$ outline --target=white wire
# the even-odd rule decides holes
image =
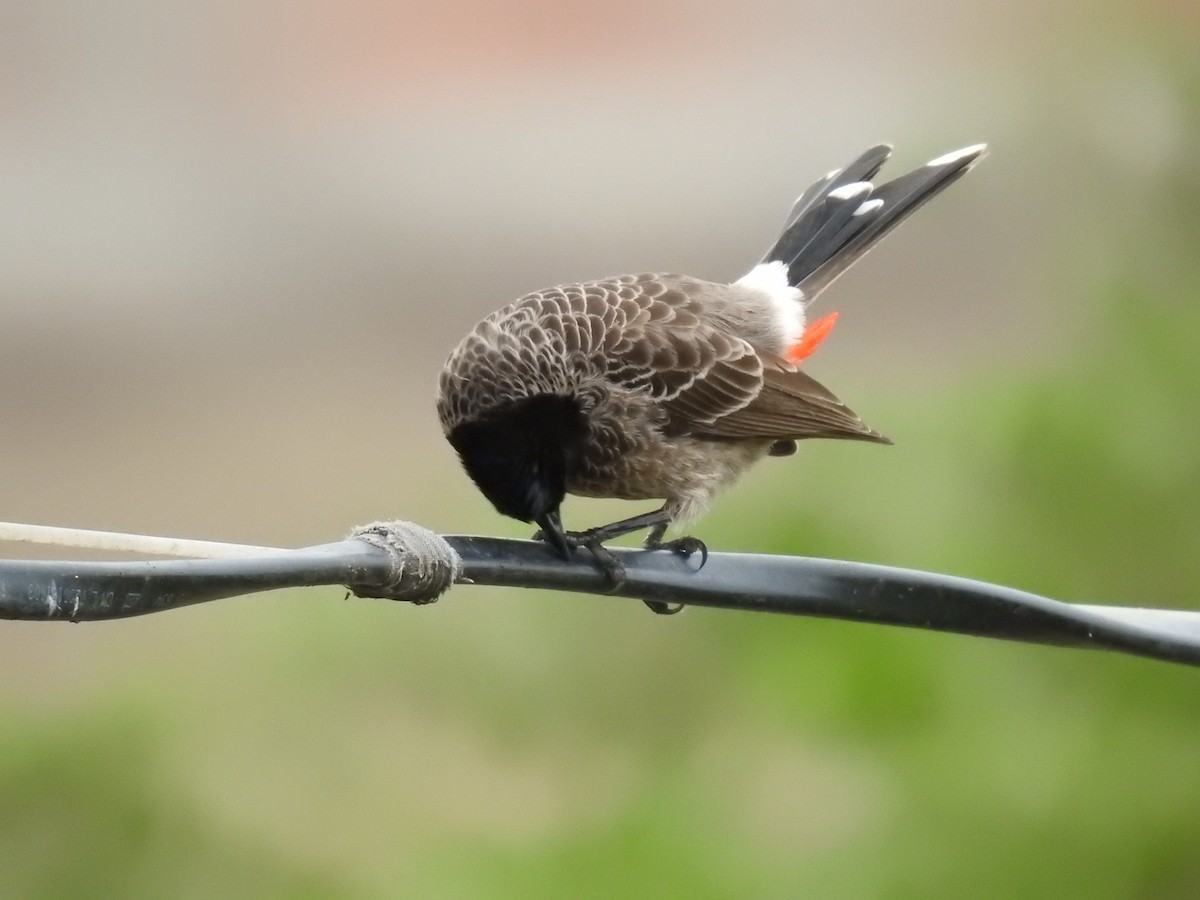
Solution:
[[[192,558],[223,558],[259,556],[264,554],[286,552],[285,549],[248,545],[108,532],[82,529],[0,522],[0,542],[22,542],[107,551],[130,552],[153,555]]]

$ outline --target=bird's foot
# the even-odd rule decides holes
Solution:
[[[686,559],[697,553],[701,553],[700,569],[706,564],[708,557],[707,545],[699,539],[691,536],[684,536],[679,538],[667,541],[656,539],[648,538],[643,546],[647,550],[667,550],[678,554]]]
[[[604,536],[597,534],[598,528],[580,532],[563,532],[563,536],[570,549],[582,548],[589,551],[609,581],[610,591],[618,589],[626,580],[625,567],[608,548],[603,545]],[[546,538],[543,530],[539,530],[533,535],[532,540],[546,542]]]
[[[626,580],[626,571],[624,566],[608,548],[604,546],[602,542],[594,538],[581,540],[579,544],[590,552],[608,580],[610,593],[620,588]],[[582,535],[586,537],[587,533],[585,531]]]
[[[697,552],[701,554],[700,569],[707,562],[708,554],[706,545],[700,540],[694,537],[686,536],[664,542],[659,535],[652,533],[643,544],[645,550],[665,550],[679,554],[686,560]],[[681,612],[686,604],[670,604],[659,601],[643,600],[644,604],[653,612],[660,615],[673,615]]]
[[[658,615],[675,615],[682,611],[685,607],[684,603],[672,604],[661,601],[643,600],[644,605],[654,613]]]
[[[564,559],[569,559],[573,550],[581,548],[589,551],[608,580],[610,593],[618,590],[626,580],[626,569],[612,551],[604,546],[604,542],[628,533],[637,528],[651,527],[651,531],[643,545],[646,550],[668,550],[686,559],[697,553],[701,554],[700,569],[706,564],[708,557],[707,546],[697,538],[687,536],[668,541],[661,540],[668,523],[664,511],[660,510],[653,513],[578,532],[561,531],[557,526],[548,537],[545,527],[534,534],[533,539],[545,542],[560,552]],[[644,600],[645,605],[658,615],[672,615],[682,610],[683,604],[670,604],[660,601]],[[549,526],[557,525],[557,515],[541,524]]]

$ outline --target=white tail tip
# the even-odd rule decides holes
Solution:
[[[957,150],[946,153],[930,161],[926,166],[937,167],[951,164],[963,158],[977,156],[983,153],[987,148],[987,143],[980,143]]]
[[[838,200],[849,200],[859,196],[872,190],[872,185],[868,182],[855,182],[853,183],[841,186],[828,192],[827,196],[831,197]]]

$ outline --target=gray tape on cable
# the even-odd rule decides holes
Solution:
[[[370,595],[425,604],[434,602],[462,575],[463,563],[457,552],[439,535],[417,524],[404,521],[380,521],[357,527],[348,536],[389,552],[392,562],[392,573],[388,583],[378,592]]]

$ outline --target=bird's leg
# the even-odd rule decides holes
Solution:
[[[707,548],[700,540],[693,537],[684,537],[671,541],[664,542],[662,539],[669,524],[669,518],[652,526],[643,544],[644,549],[651,550],[667,549],[679,553],[686,559],[699,550],[702,554],[701,568],[707,560]],[[653,612],[660,615],[674,615],[683,610],[684,604],[671,605],[660,601],[642,601]]]
[[[661,536],[671,520],[664,507],[660,509],[634,516],[605,525],[592,528],[577,534],[585,539],[605,542],[648,527],[652,534],[657,533]]]
[[[686,558],[697,552],[702,553],[701,568],[706,563],[708,552],[704,543],[695,537],[683,537],[670,541],[662,540],[671,520],[665,506],[661,509],[595,528],[582,533],[604,541],[644,528],[650,529],[642,547],[648,550],[667,550],[678,553]],[[657,601],[643,600],[644,604],[656,614],[671,615],[678,613],[685,607],[682,603],[673,605]]]
[[[625,577],[624,568],[610,551],[602,545],[605,542],[648,527],[654,530],[664,531],[670,521],[664,508],[647,513],[641,514],[581,532],[574,535],[582,545],[588,548],[608,575],[615,588],[620,586]],[[674,608],[661,602],[643,600],[644,604],[656,614],[672,614],[682,609],[682,604]],[[615,574],[615,569],[619,569],[619,579]]]
[[[668,541],[662,540],[667,527],[667,523],[662,523],[651,528],[649,533],[643,544],[644,549],[651,550],[668,550],[678,553],[686,559],[698,551],[701,555],[701,569],[707,561],[708,551],[703,541],[691,536],[684,536]]]
[[[568,532],[563,529],[559,512],[556,508],[536,520],[541,529],[534,535],[532,539],[543,541],[552,547],[565,560],[570,560],[572,550],[577,547],[582,547],[590,551],[608,579],[613,590],[617,589],[626,579],[624,567],[611,551],[604,547],[602,543],[608,536],[595,536],[591,531],[579,532]]]
[[[570,550],[576,546],[588,549],[609,579],[614,590],[626,580],[624,567],[610,550],[603,546],[605,542],[645,528],[651,529],[643,545],[646,550],[669,550],[680,554],[686,558],[697,552],[702,554],[701,568],[707,560],[707,549],[703,542],[693,537],[683,537],[670,541],[661,540],[671,520],[666,507],[579,532],[563,531],[557,509],[538,520],[541,530],[533,536],[535,540],[543,540],[556,549],[564,559],[570,559]],[[683,610],[683,604],[672,605],[658,601],[644,600],[645,605],[657,614],[670,615]]]
[[[594,543],[603,543],[644,528],[651,528],[651,535],[656,533],[660,536],[664,532],[670,520],[663,508],[605,525],[578,532],[563,531],[558,511],[553,511],[538,519],[537,524],[542,528],[534,535],[533,540],[542,540],[552,545],[565,558],[569,558],[568,546],[584,546]]]

